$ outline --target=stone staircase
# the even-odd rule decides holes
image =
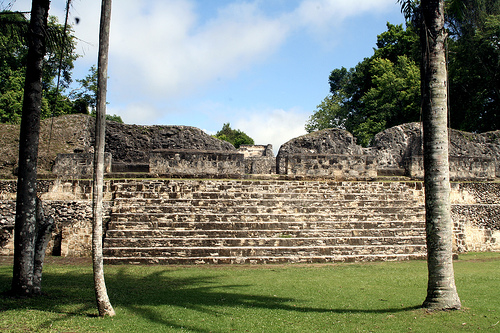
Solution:
[[[114,203],[104,240],[104,250],[105,262],[111,264],[125,263],[168,264],[295,263],[336,262],[386,260],[405,260],[426,257],[423,191],[419,182],[349,182],[299,181],[188,180],[130,180],[114,183]]]

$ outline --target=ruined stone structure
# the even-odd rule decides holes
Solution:
[[[337,129],[323,130],[293,139],[281,146],[275,158],[270,145],[243,146],[237,150],[228,143],[214,138],[193,127],[183,126],[148,126],[126,125],[109,122],[106,131],[107,177],[105,184],[105,254],[107,263],[253,263],[400,260],[425,257],[425,241],[422,172],[422,146],[420,125],[416,123],[397,126],[378,134],[369,148],[360,147],[350,133]],[[50,149],[46,146],[48,126],[43,125],[39,164],[41,168],[38,189],[47,212],[55,217],[56,227],[49,249],[52,254],[67,256],[90,256],[91,242],[91,183],[93,118],[81,115],[72,115],[56,120]],[[450,135],[451,177],[464,183],[452,183],[452,209],[455,251],[499,251],[500,184],[488,181],[500,175],[500,136],[498,132],[474,134],[451,130]],[[2,180],[0,184],[0,245],[2,254],[12,254],[12,235],[15,211],[15,180]],[[12,178],[16,162],[9,150],[17,149],[15,140],[2,132],[5,143],[0,173],[5,178]],[[66,128],[78,128],[71,135]]]
[[[425,236],[422,182],[364,182],[245,180],[196,180],[176,179],[146,180],[106,180],[105,185],[105,254],[107,263],[248,263],[315,262],[380,260],[402,260],[425,257]],[[50,253],[66,256],[89,256],[91,252],[91,182],[87,180],[42,180],[39,185],[46,212],[55,216],[56,228],[49,249]],[[500,226],[499,221],[500,183],[452,183],[452,214],[454,222],[454,248],[455,252],[472,251],[500,251]],[[2,254],[12,254],[12,234],[15,211],[15,181],[1,181],[0,222],[2,233]]]
[[[108,122],[106,133],[106,152],[111,154],[111,163],[108,159],[108,174],[113,176],[122,175],[149,177],[160,175],[218,178],[226,177],[247,178],[278,175],[288,179],[312,179],[317,178],[341,180],[372,180],[380,176],[406,176],[412,179],[423,179],[421,127],[418,122],[393,127],[376,135],[371,146],[367,148],[360,147],[351,133],[338,129],[329,129],[316,132],[293,139],[281,146],[275,159],[270,145],[242,146],[238,151],[229,143],[215,138],[194,127],[184,126],[148,126],[130,125]],[[40,167],[39,174],[44,177],[79,178],[89,178],[92,160],[89,154],[93,148],[94,118],[83,115],[72,115],[56,118],[53,125],[42,123],[39,163]],[[451,176],[453,180],[491,180],[500,175],[500,131],[476,134],[450,130],[450,154]],[[14,178],[14,172],[17,161],[18,133],[14,125],[1,125],[2,145],[0,149],[0,175],[4,178]]]
[[[450,178],[457,181],[478,180],[491,180],[500,176],[500,131],[477,134],[449,129]],[[377,134],[374,139],[371,147],[372,153],[377,156],[379,174],[395,174],[406,175],[414,179],[423,179],[423,170],[422,131],[420,123],[410,123],[393,127]]]
[[[243,145],[239,147],[238,152],[242,154],[244,159],[245,167],[244,174],[260,175],[267,175],[276,173],[276,160],[274,156],[272,144],[266,145]]]

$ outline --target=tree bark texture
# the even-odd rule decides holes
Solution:
[[[37,209],[36,218],[37,222],[35,248],[34,264],[33,287],[33,293],[37,295],[41,294],[42,272],[46,249],[51,238],[52,232],[54,228],[54,220],[52,216],[46,216],[44,212],[43,206],[41,200],[37,198]]]
[[[35,253],[37,172],[37,164],[42,93],[42,66],[46,49],[45,44],[47,22],[50,0],[33,0],[28,37],[28,51],[20,135],[19,150],[19,160],[15,225],[14,238],[14,258],[12,288],[12,294],[19,296],[33,296],[34,257]]]
[[[423,24],[421,31],[422,55],[422,107],[424,142],[425,197],[426,219],[426,235],[428,258],[428,283],[427,296],[423,304],[425,308],[440,310],[449,309],[459,309],[461,304],[456,290],[452,258],[452,236],[453,226],[451,216],[448,147],[448,132],[447,119],[448,115],[447,92],[447,74],[445,44],[446,34],[444,27],[444,0],[423,0],[421,4]]]
[[[94,286],[98,310],[100,316],[114,316],[115,312],[109,300],[106,287],[104,275],[102,241],[103,243],[103,225],[102,214],[104,166],[105,130],[106,106],[107,74],[110,22],[111,8],[111,0],[102,0],[99,46],[98,69],[98,83],[96,117],[96,136],[95,140],[96,144],[94,155],[94,166],[93,207],[93,219],[94,217],[92,246],[93,264]]]

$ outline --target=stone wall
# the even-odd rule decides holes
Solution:
[[[495,159],[485,157],[457,156],[449,156],[450,172],[450,180],[455,181],[480,181],[495,180]],[[424,177],[423,156],[419,155],[415,155],[406,159],[404,166],[406,171],[406,175],[413,179],[423,179]]]
[[[475,251],[500,251],[500,184],[496,183],[451,183],[452,190],[451,194],[452,212],[452,217],[455,227],[455,234],[456,244],[460,252]]]
[[[57,177],[72,178],[92,178],[93,172],[94,153],[74,153],[72,154],[58,154],[55,161],[54,166],[52,171]],[[107,173],[111,172],[111,162],[112,157],[110,153],[105,153],[104,168],[104,172]]]
[[[269,145],[242,145],[238,148],[238,152],[244,155],[245,158],[269,157],[274,157],[273,149],[271,144],[267,144]]]
[[[39,192],[44,204],[45,211],[55,217],[56,227],[48,249],[49,253],[66,256],[90,256],[91,250],[91,224],[92,218],[91,209],[92,205],[91,198],[92,187],[90,181],[74,180],[44,180],[39,182]],[[456,252],[477,251],[500,251],[500,183],[452,183],[452,216],[454,223],[454,248]],[[11,255],[13,251],[12,236],[15,214],[15,201],[16,181],[0,181],[0,255]],[[104,218],[105,228],[110,216],[114,202],[114,195],[117,187],[121,186],[120,180],[106,180],[104,191]],[[196,191],[186,186],[181,187],[182,180],[170,180],[168,186],[172,188],[173,194],[177,191],[182,191],[183,196],[190,197],[189,191]],[[216,181],[205,181],[201,180],[196,183],[196,190],[206,187],[209,193],[209,185]],[[282,186],[282,189],[275,192],[286,191],[288,182],[274,181],[273,186]],[[385,183],[373,182],[373,191],[379,191]],[[259,186],[263,186],[262,182],[248,182],[255,185],[255,192]],[[257,193],[250,192],[241,194],[251,197]],[[136,191],[142,191],[139,180]],[[421,187],[416,187],[414,191],[419,192],[423,191]],[[325,190],[329,187],[328,183],[324,182]],[[131,191],[130,196],[136,195]]]
[[[489,179],[500,176],[500,131],[481,133],[471,133],[450,129],[449,138],[450,172],[456,180],[466,179],[470,180]],[[379,133],[375,136],[371,147],[378,159],[379,172],[396,172],[402,170],[418,179],[422,177],[422,162],[417,159],[423,155],[422,138],[422,127],[420,123],[408,123],[393,127]]]
[[[294,155],[298,156],[303,155],[344,155],[348,156],[363,155],[363,148],[356,144],[356,138],[350,133],[344,130],[338,129],[327,129],[315,132],[314,132],[291,140],[282,145],[279,150],[276,160],[277,169],[276,174],[290,174],[290,168],[287,169],[286,165],[287,157]]]
[[[309,154],[304,154],[300,155],[286,155],[284,166],[285,167],[284,174],[292,176],[303,176],[313,178],[330,178],[338,180],[371,180],[377,178],[377,164],[374,156],[364,155],[343,155]]]
[[[244,159],[243,155],[235,152],[188,150],[158,150],[150,152],[150,173],[155,175],[185,177],[203,177],[218,178],[216,177],[240,178],[244,175],[245,169]]]
[[[92,222],[92,182],[87,180],[40,180],[39,185],[39,193],[46,214],[54,216],[55,226],[52,239],[49,244],[47,252],[50,254],[66,256],[90,256],[91,252]],[[0,181],[0,255],[13,255],[13,233],[15,217],[15,203],[16,181]],[[112,181],[106,181],[104,189],[103,216],[104,224],[109,219],[112,203]]]
[[[276,173],[276,160],[274,156],[272,145],[268,144],[269,145],[241,145],[238,149],[239,153],[243,154],[244,158],[245,170],[245,174],[258,175],[268,175]]]

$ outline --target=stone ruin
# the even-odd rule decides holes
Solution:
[[[479,134],[449,129],[449,145],[450,179],[458,181],[469,180],[492,180],[500,176],[500,131],[488,132]],[[379,175],[387,175],[402,174],[414,179],[423,179],[423,157],[422,128],[420,123],[408,123],[390,128],[376,135],[370,149],[377,157]]]
[[[109,174],[117,173],[136,174],[141,173],[156,177],[221,178],[242,178],[258,175],[262,177],[275,175],[289,179],[305,179],[372,180],[382,176],[404,176],[414,179],[423,179],[422,132],[420,123],[409,123],[390,128],[376,135],[371,146],[365,149],[356,143],[356,138],[350,133],[341,129],[326,129],[292,139],[281,146],[275,158],[271,145],[244,145],[237,150],[227,142],[219,140],[194,127],[184,126],[149,126],[127,125],[110,122],[107,129],[106,144],[106,151],[110,154],[107,166]],[[500,175],[500,131],[476,134],[454,130],[450,130],[450,179],[455,180],[491,180]],[[87,178],[91,159],[81,153],[58,155],[53,171],[58,177]]]
[[[186,126],[152,126],[130,125],[107,121],[106,136],[106,173],[110,176],[214,178],[276,177],[286,179],[372,180],[382,176],[405,176],[416,180],[423,179],[422,132],[420,123],[409,123],[390,128],[376,135],[370,147],[364,148],[357,144],[352,134],[342,129],[326,129],[295,138],[282,145],[275,158],[271,145],[244,145],[238,149],[227,142],[217,139],[194,127]],[[93,136],[95,121],[93,117],[82,115],[72,115],[55,118],[52,136],[59,146],[47,148],[44,144],[49,136],[47,124],[42,123],[39,164],[41,169],[39,173],[42,177],[90,178],[92,170]],[[450,130],[450,176],[452,180],[491,180],[500,176],[500,131],[479,134]],[[10,124],[5,133],[0,129],[3,140],[2,155],[9,160],[0,161],[0,172],[4,178],[13,178],[12,171],[16,163],[15,154],[18,144]],[[11,141],[6,140],[8,132],[13,133]]]
[[[327,260],[350,260],[356,256],[356,250],[374,254],[367,260],[425,256],[423,185],[420,181],[405,181],[410,177],[419,180],[422,175],[422,145],[420,124],[414,123],[396,126],[378,134],[369,148],[360,147],[351,133],[340,129],[327,129],[293,139],[282,145],[275,158],[271,145],[242,146],[238,150],[228,143],[214,138],[196,128],[185,126],[149,126],[127,125],[108,122],[106,136],[106,162],[107,178],[104,187],[104,216],[106,227],[107,261],[113,260],[116,244],[136,251],[144,237],[123,239],[123,231],[130,226],[164,229],[189,234],[207,231],[197,241],[210,250],[206,261],[222,262],[228,236],[205,243],[214,228],[219,232],[223,224],[227,235],[240,234],[252,245],[233,244],[236,255],[226,260],[249,260],[241,251],[251,251],[263,244],[259,251],[275,252],[281,256],[277,261],[312,262],[312,254],[324,256],[323,238],[330,238],[336,250],[340,249],[344,254],[330,254]],[[47,136],[42,127],[41,166],[54,172],[42,171],[37,190],[46,204],[49,213],[57,217],[51,248],[52,254],[67,256],[87,256],[90,252],[92,182],[89,176],[92,164],[93,118],[80,115],[73,115],[54,120],[54,135],[59,146],[51,147],[51,156],[43,145]],[[499,229],[498,222],[499,183],[494,182],[459,182],[451,184],[452,215],[454,222],[455,247],[459,251],[498,250]],[[489,180],[499,176],[500,131],[476,134],[450,130],[450,155],[452,178],[458,180]],[[16,180],[0,180],[0,249],[3,254],[11,254],[15,209]],[[393,182],[337,182],[337,180],[372,180],[383,176],[406,180]],[[304,225],[312,230],[307,247],[300,237],[289,237],[294,231],[300,236]],[[180,253],[200,253],[201,249],[192,245],[176,246]],[[381,231],[382,224],[403,231],[393,237]],[[161,198],[157,204],[146,206],[142,200],[143,195]],[[157,264],[160,249],[154,248],[150,258],[141,258]],[[6,144],[0,148],[14,151],[16,147],[7,142],[0,126],[0,136]],[[14,165],[14,161],[2,162],[0,157],[0,172]],[[272,230],[260,230],[266,235],[257,237],[250,225],[260,229],[264,226]],[[164,240],[170,254],[172,237],[166,235]],[[374,241],[370,246],[364,243],[368,238]],[[150,249],[152,243],[145,242],[145,249]],[[237,178],[219,180],[199,178]],[[194,241],[190,236],[183,239],[187,242]],[[288,253],[291,246],[298,252]],[[287,245],[283,251],[277,244]],[[160,177],[165,179],[137,179]],[[251,182],[240,179],[253,178]]]

